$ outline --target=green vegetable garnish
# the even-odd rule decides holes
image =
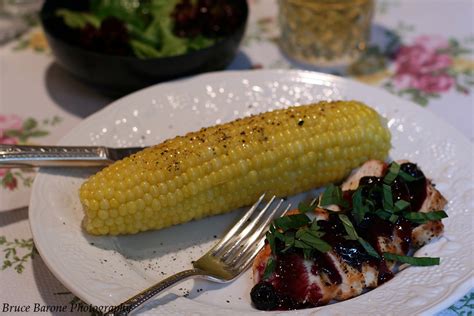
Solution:
[[[293,248],[298,248],[302,250],[305,258],[310,258],[313,252],[313,251],[326,252],[330,250],[331,246],[320,238],[325,234],[320,229],[316,220],[311,221],[305,214],[296,214],[292,215],[287,215],[274,220],[266,234],[266,239],[271,249],[273,254],[284,253]],[[276,239],[278,239],[284,243],[285,247],[282,250],[276,249]]]
[[[285,246],[285,247],[282,251],[283,253],[290,249],[290,248],[294,247],[295,241],[295,232],[291,231],[292,232],[287,232],[283,235],[283,239]]]
[[[440,258],[434,257],[415,257],[399,255],[391,253],[384,252],[383,255],[385,259],[409,264],[413,266],[428,266],[439,265],[440,263]]]
[[[357,224],[358,224],[363,220],[365,216],[369,211],[369,207],[363,203],[362,191],[362,187],[359,187],[355,192],[353,195],[352,199],[353,205],[352,213]]]
[[[270,257],[267,262],[265,269],[263,278],[265,279],[269,278],[274,271],[276,265],[274,259],[271,257]]]
[[[392,191],[390,186],[386,184],[383,184],[383,203],[384,209],[388,211],[392,211],[394,206],[393,203],[393,196]]]
[[[394,162],[393,161],[390,165],[389,169],[383,180],[385,184],[391,184],[395,179],[398,175],[400,170],[400,165]]]
[[[398,176],[404,180],[404,181],[409,182],[415,181],[420,179],[421,178],[416,178],[405,172],[405,171],[401,170],[401,166],[395,162],[392,162],[387,173],[384,178],[384,183],[389,184],[391,184],[396,178]]]
[[[382,219],[386,220],[390,220],[389,219],[392,215],[393,214],[385,210],[379,209],[375,211],[375,214]]]
[[[389,218],[387,219],[392,223],[396,223],[399,217],[400,216],[394,215],[396,214],[391,214]]]
[[[348,235],[348,239],[353,240],[357,240],[358,236],[358,235],[352,223],[348,217],[344,214],[338,214],[338,216],[342,223]]]
[[[326,206],[334,204],[340,206],[344,207],[348,207],[349,206],[347,201],[343,199],[342,189],[338,186],[333,185],[335,184],[330,184],[322,195],[320,203],[321,206]]]
[[[358,236],[358,241],[363,247],[369,255],[376,258],[380,258],[380,256],[374,248],[366,241],[363,238],[359,237]]]
[[[398,200],[394,205],[395,209],[394,210],[395,212],[399,212],[404,210],[410,206],[410,203],[404,200]]]
[[[273,224],[274,224],[276,228],[280,228],[284,231],[291,229],[295,229],[303,226],[306,225],[312,221],[304,214],[295,214],[293,215],[289,215],[278,218],[274,220]]]
[[[309,229],[301,229],[297,231],[295,236],[296,238],[295,243],[295,247],[302,248],[315,249],[323,253],[331,250],[331,246],[320,238],[324,233],[320,232],[313,231]]]
[[[276,253],[275,238],[274,234],[270,233],[272,232],[267,232],[266,235],[266,240],[267,240],[272,252],[272,253]]]
[[[310,228],[315,231],[317,231],[321,228],[320,227],[317,222],[318,221],[314,220],[313,221],[311,224]]]
[[[349,218],[344,214],[338,214],[338,216],[342,223],[347,233],[348,234],[347,239],[352,240],[357,240],[363,247],[369,255],[378,258],[380,257],[373,247],[366,241],[362,238],[358,236],[357,232]]]
[[[317,205],[312,205],[304,203],[305,202],[300,202],[298,205],[298,210],[302,213],[313,212],[315,210],[316,206]]]
[[[445,212],[441,210],[442,211],[434,211],[425,213],[423,212],[407,212],[402,215],[408,220],[419,224],[427,223],[425,222],[429,221],[433,221],[442,219],[448,217],[448,216]]]

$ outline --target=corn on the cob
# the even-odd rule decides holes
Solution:
[[[153,229],[158,229],[211,215],[223,213],[252,203],[265,191],[270,195],[284,196],[293,194],[343,179],[351,170],[369,159],[385,159],[390,147],[390,135],[377,112],[361,103],[353,101],[321,102],[321,103],[278,110],[236,120],[232,122],[207,128],[171,139],[112,164],[87,180],[80,189],[80,199],[85,210],[84,228],[91,234],[102,235],[130,234]]]

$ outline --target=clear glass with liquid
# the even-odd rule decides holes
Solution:
[[[280,47],[292,60],[319,68],[344,68],[357,61],[365,50],[370,36],[370,29],[375,5],[373,0],[279,0],[279,21],[281,29]]]

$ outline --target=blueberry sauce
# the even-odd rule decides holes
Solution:
[[[427,193],[426,190],[427,179],[426,178],[422,171],[418,168],[416,164],[410,163],[405,163],[401,165],[401,170],[407,173],[418,180],[407,182],[409,193],[409,198],[411,205],[413,211],[419,211],[421,207],[423,202],[426,198]]]
[[[324,273],[332,284],[342,284],[342,277],[339,272],[333,260],[326,254],[322,253],[318,253],[313,259],[313,264],[311,268],[311,273],[317,277],[320,273]]]

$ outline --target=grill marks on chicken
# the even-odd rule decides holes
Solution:
[[[305,259],[300,251],[294,249],[283,253],[273,254],[268,243],[257,256],[253,266],[255,285],[251,293],[252,300],[256,308],[267,310],[282,310],[297,309],[324,305],[332,301],[342,301],[361,294],[365,290],[377,287],[393,277],[395,269],[395,262],[387,261],[382,257],[378,259],[368,254],[358,241],[344,238],[347,234],[341,222],[336,218],[340,208],[333,206],[329,212],[319,207],[315,209],[314,214],[324,234],[321,238],[331,245],[332,249],[325,253],[315,252],[312,258]],[[430,221],[424,224],[415,224],[401,217],[394,224],[369,213],[358,226],[358,235],[371,244],[380,255],[384,252],[406,255],[411,247],[420,247],[443,232],[443,224],[439,221]],[[414,164],[403,162],[401,169],[419,179],[412,184],[400,183],[400,191],[393,191],[394,201],[400,196],[410,200],[412,211],[427,212],[443,209],[447,202],[441,194]],[[348,178],[340,187],[345,191],[352,192],[357,189],[360,183],[367,183],[368,177],[375,182],[387,173],[387,165],[380,161],[368,161]],[[269,277],[263,279],[265,268],[270,257],[275,261],[275,269]],[[299,213],[299,210],[293,210],[287,215]]]

